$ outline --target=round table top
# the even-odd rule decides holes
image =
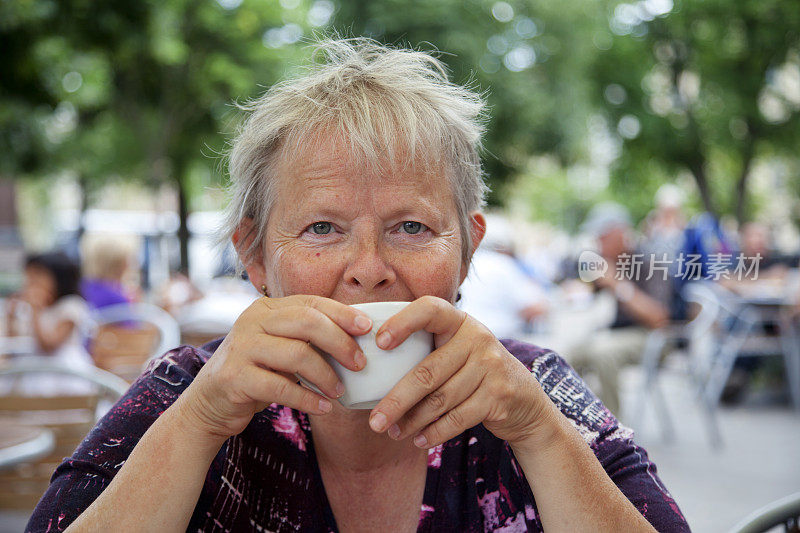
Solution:
[[[5,419],[0,419],[0,469],[6,469],[27,461],[35,460],[48,454],[53,450],[55,443],[54,435],[49,429],[33,426],[29,426]]]
[[[11,355],[37,353],[37,345],[35,340],[33,337],[25,336],[13,336],[9,337],[5,336],[0,336],[0,354]]]

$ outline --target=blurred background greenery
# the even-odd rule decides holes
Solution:
[[[188,216],[192,211],[220,209],[225,200],[219,189],[227,180],[222,155],[241,115],[233,104],[258,95],[308,58],[315,35],[335,31],[344,36],[369,36],[386,43],[439,51],[455,82],[470,84],[486,92],[491,109],[484,161],[492,189],[490,202],[568,230],[575,230],[592,204],[609,199],[624,203],[638,220],[652,208],[654,192],[664,183],[676,183],[689,194],[691,208],[742,221],[760,217],[795,226],[800,218],[800,8],[795,0],[571,0],[504,1],[458,0],[144,0],[133,2],[110,0],[19,0],[0,4],[0,178],[10,179],[28,191],[20,203],[20,218],[46,219],[51,206],[61,201],[56,184],[66,179],[77,184],[80,211],[100,204],[122,207],[135,201],[134,189],[173,194],[182,269],[188,268]]]

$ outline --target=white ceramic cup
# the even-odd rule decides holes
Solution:
[[[405,307],[410,302],[372,302],[352,305],[370,317],[373,323],[371,331],[364,335],[354,337],[366,357],[367,363],[365,367],[357,372],[347,369],[327,353],[322,353],[345,387],[345,394],[337,400],[345,407],[352,409],[372,409],[400,380],[405,375],[427,356],[433,350],[433,335],[425,331],[415,331],[400,345],[390,350],[384,350],[378,347],[375,341],[375,334],[385,321]],[[317,387],[298,376],[303,382],[314,390],[320,392]]]

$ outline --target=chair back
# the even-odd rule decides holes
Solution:
[[[731,529],[729,533],[764,533],[778,526],[783,526],[782,530],[788,533],[795,533],[800,532],[800,491],[775,501],[753,512],[738,523]]]
[[[694,282],[686,285],[681,294],[684,300],[688,303],[695,304],[698,313],[684,326],[684,334],[688,342],[688,349],[690,357],[690,363],[694,370],[708,369],[712,361],[714,351],[718,341],[718,322],[723,313],[723,309],[715,292],[704,282]]]
[[[89,350],[97,366],[122,377],[128,381],[133,381],[141,372],[148,360],[177,346],[180,342],[180,330],[174,318],[161,308],[151,304],[137,303],[133,304],[118,304],[96,310],[93,317],[97,327],[90,343]]]
[[[717,284],[705,281],[689,283],[684,289],[682,295],[687,301],[700,305],[700,312],[687,326],[692,367],[695,378],[701,386],[702,393],[713,406],[718,402],[735,360],[757,321],[753,310],[739,304],[731,293]]]
[[[117,400],[127,389],[127,383],[118,377],[98,369],[77,369],[43,361],[28,360],[0,368],[0,377],[29,376],[39,373],[60,375],[83,379],[94,386],[94,392],[80,395],[30,396],[11,395],[0,396],[0,432],[3,424],[46,429],[53,434],[52,451],[37,459],[27,460],[23,457],[21,461],[0,472],[0,510],[32,511],[49,484],[51,476],[64,457],[70,456],[78,445],[88,433],[102,414],[97,408]]]

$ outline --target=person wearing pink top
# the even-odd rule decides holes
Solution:
[[[253,531],[688,531],[688,526],[645,453],[559,357],[551,352],[510,340],[499,341],[484,324],[454,306],[472,256],[485,231],[483,179],[479,151],[485,105],[479,93],[450,82],[442,63],[427,53],[384,47],[368,39],[326,40],[318,44],[317,63],[296,78],[279,83],[252,104],[230,152],[232,199],[221,241],[232,240],[252,284],[264,294],[241,314],[225,338],[199,349],[182,345],[158,358],[55,473],[28,526],[28,531]],[[372,330],[372,320],[349,304],[374,301],[411,302],[376,330],[378,347],[391,350],[418,329],[433,333],[434,349],[371,410],[349,410],[335,401],[346,391],[321,351],[356,373],[369,364],[353,338]],[[320,391],[298,384],[297,373]]]

